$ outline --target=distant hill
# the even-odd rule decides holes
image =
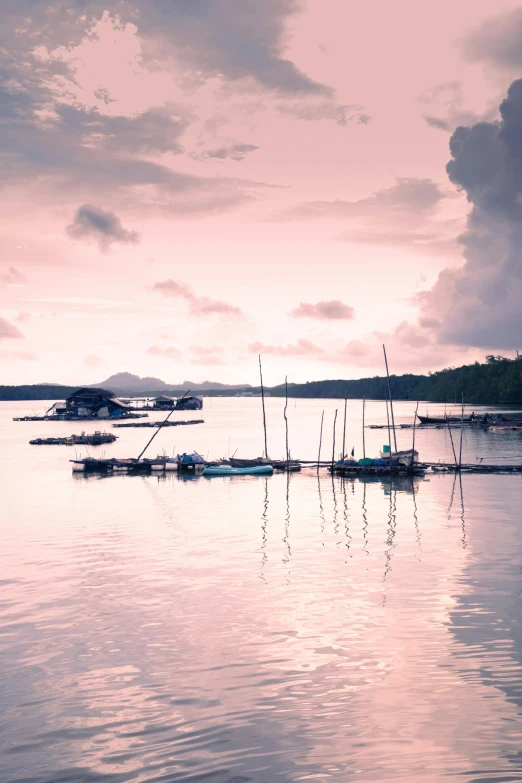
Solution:
[[[199,382],[187,381],[177,384],[169,384],[162,380],[154,377],[143,377],[127,372],[121,372],[111,376],[100,383],[92,384],[90,386],[110,389],[118,394],[126,394],[144,393],[152,391],[185,391],[189,389],[198,391],[215,390],[232,391],[252,388],[248,384],[236,385],[228,385],[209,381]]]

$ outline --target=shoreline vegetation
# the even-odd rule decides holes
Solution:
[[[393,398],[399,401],[420,401],[459,404],[463,394],[467,404],[501,405],[522,404],[522,360],[489,355],[484,363],[476,363],[455,368],[448,368],[424,375],[408,374],[390,376]],[[299,384],[288,384],[288,397],[293,398],[313,398],[358,399],[362,398],[379,400],[386,399],[387,376],[375,376],[368,378],[313,381]],[[64,399],[82,386],[35,384],[36,385],[0,386],[0,401],[28,401]],[[153,397],[159,394],[183,394],[185,390],[173,387],[169,389],[154,389],[131,393],[113,389],[119,396],[131,398]],[[233,397],[238,395],[238,386],[227,391],[223,389],[193,389],[192,393],[199,396],[222,396]],[[273,397],[285,397],[285,383],[266,389]],[[259,387],[248,387],[248,393],[259,393]]]

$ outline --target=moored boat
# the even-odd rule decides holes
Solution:
[[[273,472],[273,467],[270,465],[262,465],[238,468],[226,465],[220,465],[216,466],[209,466],[205,467],[202,474],[204,477],[221,476],[254,475],[271,475]]]

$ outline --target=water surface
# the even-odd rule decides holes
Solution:
[[[522,594],[522,522],[520,518],[521,476],[432,475],[412,482],[344,480],[311,470],[291,476],[180,479],[176,476],[73,478],[68,463],[74,448],[28,446],[29,438],[80,431],[70,423],[14,423],[11,416],[29,411],[36,404],[4,403],[1,408],[2,549],[0,555],[0,768],[2,781],[33,783],[208,781],[212,783],[291,781],[509,781],[522,779]],[[203,425],[161,431],[150,453],[197,450],[205,454],[255,456],[261,452],[262,432],[258,400],[206,400]],[[324,454],[331,452],[334,409],[339,408],[336,446],[342,438],[342,401],[304,400],[289,404],[290,446],[295,456],[313,459],[317,452],[321,411],[325,409]],[[520,462],[520,434],[464,433],[464,458]],[[90,452],[129,456],[139,453],[151,431],[119,430],[119,442]],[[268,400],[269,452],[282,457],[285,443],[281,400]],[[416,435],[421,457],[432,460],[448,458],[447,430],[434,430]],[[360,402],[349,401],[347,448],[361,450]],[[366,431],[366,453],[374,454],[386,440],[381,430]],[[385,419],[382,403],[368,403],[369,422]],[[397,421],[411,421],[412,405],[396,405]],[[407,448],[413,433],[399,431],[400,447]]]

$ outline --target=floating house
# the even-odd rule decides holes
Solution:
[[[203,408],[203,401],[201,398],[193,396],[181,398],[176,402],[175,409],[178,410],[199,410]]]
[[[175,406],[175,399],[171,397],[168,397],[164,395],[160,395],[153,400],[153,405],[154,409],[159,410],[172,410]]]
[[[130,404],[114,396],[112,392],[101,388],[81,388],[74,392],[63,402],[55,403],[47,412],[47,416],[55,416],[59,418],[74,419],[99,419],[118,418],[128,416],[133,409]]]

